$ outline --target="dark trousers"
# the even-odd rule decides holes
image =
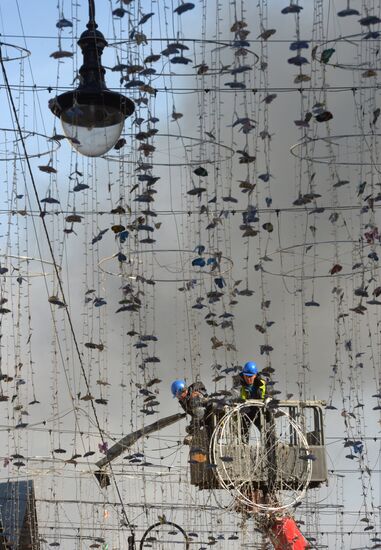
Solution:
[[[250,429],[253,423],[260,432],[261,430],[261,421],[260,412],[258,408],[252,407],[242,408],[241,425],[241,432],[242,440],[245,444],[249,442],[250,433]]]

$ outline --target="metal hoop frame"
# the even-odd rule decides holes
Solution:
[[[188,278],[160,279],[155,279],[155,282],[181,283],[190,281],[193,278],[199,278],[203,276],[221,276],[231,271],[234,264],[232,259],[221,255],[221,259],[228,263],[228,267],[226,269],[217,271],[212,273],[208,271],[201,271],[201,270],[190,272],[190,276]],[[196,255],[195,251],[183,249],[149,249],[147,250],[143,250],[130,252],[130,256],[138,256],[142,254],[150,253],[154,256],[158,253],[182,253]],[[103,258],[99,261],[98,266],[101,271],[106,274],[121,278],[129,278],[133,279],[137,276],[131,271],[130,276],[122,273],[117,273],[107,270],[102,267],[102,264],[113,259],[117,258],[119,251],[111,256]],[[204,251],[202,255],[205,257],[213,257],[213,255],[209,252]],[[165,266],[158,266],[162,268]]]
[[[201,165],[214,165],[229,161],[233,156],[235,152],[232,148],[222,143],[211,140],[204,140],[196,137],[172,134],[166,134],[160,133],[155,135],[155,140],[161,137],[166,138],[174,138],[180,140],[188,140],[196,144],[184,147],[194,147],[209,144],[217,148],[221,148],[230,153],[217,160],[205,159],[198,159],[194,161],[179,163],[167,163],[151,162],[147,156],[147,162],[154,167],[156,166],[175,167],[185,167],[189,166],[191,167]],[[137,164],[136,160],[129,160],[125,159],[123,154],[117,155],[110,155],[108,154],[101,157],[109,161],[135,165]],[[130,138],[134,138],[136,134],[122,134],[122,137],[126,136]]]
[[[59,149],[61,145],[59,141],[51,137],[41,133],[33,131],[25,130],[21,130],[24,134],[22,138],[17,134],[19,134],[17,129],[11,128],[0,128],[0,132],[11,132],[19,136],[11,142],[15,143],[20,142],[23,138],[24,141],[31,137],[37,136],[45,139],[50,142],[55,143],[50,150],[32,154],[28,154],[28,158],[39,158],[43,156],[50,155],[55,152]],[[9,158],[4,158],[0,157],[0,162],[6,162],[18,160],[23,160],[27,157],[24,155],[15,156],[10,152]]]
[[[0,51],[3,46],[10,48],[13,48],[19,52],[21,54],[15,57],[2,57],[2,62],[6,62],[24,59],[30,56],[31,52],[27,49],[20,46],[8,43],[2,42],[0,40]]]
[[[240,502],[251,509],[253,513],[279,512],[290,508],[295,505],[304,498],[307,489],[312,475],[312,466],[309,460],[306,465],[305,479],[301,481],[301,485],[299,493],[289,502],[284,504],[280,503],[278,507],[270,504],[255,503],[247,498],[247,496],[234,486],[234,480],[230,480],[226,484],[225,477],[230,478],[226,469],[223,463],[222,472],[217,466],[215,473],[221,486],[228,491],[235,497],[236,501]],[[215,463],[219,452],[218,447],[218,440],[223,437],[227,429],[229,423],[234,415],[242,415],[241,410],[250,406],[250,402],[236,405],[235,407],[226,413],[216,426],[211,438],[209,451],[212,463]],[[287,418],[290,425],[297,435],[304,452],[309,453],[309,446],[307,440],[298,424],[291,418],[289,414],[282,410],[283,416]],[[265,409],[264,403],[255,403],[255,407]],[[256,460],[258,461],[260,450],[257,445]],[[254,469],[256,464],[251,464]]]
[[[342,36],[320,43],[319,47],[322,51],[326,49],[328,45],[333,45],[342,42],[346,42],[352,45],[356,45],[349,39],[358,39],[362,41],[364,38],[364,33],[358,33],[346,36]],[[368,69],[372,69],[376,71],[381,70],[381,66],[377,67],[373,67],[369,64],[366,66],[361,66],[352,64],[338,63],[330,63],[328,60],[324,65],[345,70],[358,71],[363,71]],[[321,59],[319,63],[323,63]],[[360,36],[363,39],[359,39]]]
[[[314,157],[314,156],[298,154],[297,150],[301,147],[320,142],[331,142],[335,140],[354,138],[364,141],[367,138],[372,138],[376,137],[381,138],[381,133],[366,133],[362,134],[347,134],[328,136],[330,137],[304,138],[290,147],[290,152],[292,155],[300,160],[305,160],[320,164],[331,165],[331,164],[347,166],[381,166],[381,160],[378,162],[359,162],[350,162],[338,161],[333,154],[328,160],[324,157]],[[369,153],[371,153],[370,148],[369,149]]]
[[[334,275],[329,274],[321,275],[317,274],[300,276],[290,273],[291,270],[287,272],[281,273],[272,272],[265,268],[262,263],[262,268],[263,272],[269,275],[301,280],[306,280],[330,278],[353,277],[354,273],[353,271],[347,272],[339,272]],[[293,253],[292,251],[298,248],[304,248],[310,246],[329,245],[346,244],[350,243],[360,245],[359,241],[355,240],[339,240],[337,241],[331,241],[309,242],[295,244],[281,249],[279,249],[272,253],[268,253],[268,257],[279,253],[279,255],[284,254]],[[377,271],[381,266],[375,265],[370,266],[365,268],[360,272]],[[364,248],[368,247],[372,247],[372,245],[364,242],[363,244]],[[305,257],[313,262],[314,257],[312,256]],[[294,268],[292,269],[296,270],[299,268]],[[319,261],[325,261],[324,259]]]
[[[31,262],[38,262],[44,265],[53,266],[55,264],[51,261],[38,258],[23,256],[4,254],[0,254],[0,257],[7,258],[15,259],[20,261]],[[4,274],[0,275],[0,278],[16,278],[21,276],[26,278],[45,277],[49,274],[43,272],[33,273],[22,273],[18,272],[14,274]],[[57,265],[58,270],[62,270],[61,266]]]
[[[184,536],[185,542],[185,550],[189,550],[190,546],[190,542],[189,538],[183,528],[178,525],[175,523],[167,521],[162,521],[164,522],[158,522],[149,527],[145,532],[140,542],[139,549],[140,550],[144,550],[144,543],[146,539],[150,532],[156,528],[161,526],[166,525],[173,527],[174,527]]]

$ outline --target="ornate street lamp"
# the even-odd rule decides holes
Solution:
[[[108,44],[102,33],[97,30],[98,26],[95,21],[95,7],[94,0],[89,0],[89,21],[87,25],[87,30],[83,32],[78,42],[83,54],[83,66],[79,69],[80,85],[76,89],[62,94],[49,101],[49,107],[53,114],[61,119],[64,133],[76,150],[85,156],[94,157],[102,156],[114,146],[120,137],[124,124],[124,120],[134,112],[135,107],[133,102],[125,96],[109,90],[106,86],[104,77],[105,70],[101,63],[101,57],[104,49]]]

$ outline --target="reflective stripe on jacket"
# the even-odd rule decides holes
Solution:
[[[253,399],[264,399],[266,391],[266,384],[264,380],[260,378],[260,379],[256,378],[255,382],[252,386],[242,385],[241,387],[240,396],[242,400]]]

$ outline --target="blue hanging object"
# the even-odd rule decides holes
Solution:
[[[179,15],[194,8],[195,6],[196,5],[190,2],[185,2],[187,3],[181,3],[177,8],[172,11],[176,12]]]
[[[257,177],[260,179],[264,182],[268,182],[271,176],[271,174],[267,172],[262,174],[261,174]]]
[[[368,253],[368,258],[373,259],[371,260],[378,261],[379,259],[379,258],[376,252],[374,251],[369,254]]]
[[[250,205],[249,205],[246,211],[242,213],[243,218],[243,222],[244,224],[248,224],[253,223],[259,221],[259,219],[257,216],[257,210],[254,206]]]
[[[294,4],[291,3],[290,5],[282,9],[281,12],[283,14],[295,13],[299,13],[303,8],[304,7]]]
[[[309,44],[307,41],[299,40],[298,41],[292,42],[290,45],[290,50],[292,51],[296,51],[302,49],[307,49],[309,48]]]
[[[127,240],[129,233],[127,230],[120,232],[118,236],[121,243],[123,243]]]
[[[356,10],[351,8],[347,8],[347,9],[342,10],[336,14],[340,17],[343,17],[355,15],[360,15],[360,13]]]
[[[103,298],[95,298],[93,302],[94,306],[96,307],[100,307],[107,304],[106,300]]]
[[[297,66],[301,66],[309,63],[307,59],[304,57],[300,55],[297,55],[293,57],[288,59],[288,63]]]
[[[376,39],[380,37],[380,32],[376,31],[369,31],[363,38],[363,40],[374,39]]]
[[[192,262],[192,266],[204,267],[206,264],[205,260],[204,259],[200,257],[201,258],[195,258]]]
[[[194,250],[196,252],[200,255],[205,251],[205,246],[203,245],[197,245]]]
[[[371,15],[367,15],[369,16],[364,17],[359,20],[359,23],[363,26],[368,26],[376,24],[380,24],[381,20],[378,16]]]
[[[363,450],[363,443],[360,441],[356,441],[353,445],[353,452],[358,454],[362,454]]]
[[[217,265],[217,263],[216,259],[211,257],[212,258],[208,258],[207,263],[207,265]]]
[[[123,253],[119,252],[117,257],[119,262],[124,262],[128,259],[127,258]]]
[[[220,278],[215,278],[214,281],[217,287],[221,289],[226,285],[225,281],[223,277],[218,277]]]

